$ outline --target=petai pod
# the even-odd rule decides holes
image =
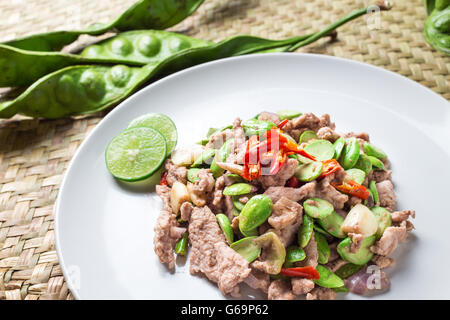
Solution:
[[[48,75],[36,82],[14,100],[0,103],[0,118],[8,118],[17,113],[33,117],[58,118],[74,115],[79,115],[99,111],[120,101],[134,91],[137,87],[143,83],[151,71],[151,67],[131,67],[123,65],[109,66],[100,66],[84,65],[82,66],[73,66],[62,69]]]
[[[156,64],[148,64],[140,68],[121,65],[113,66],[72,66],[61,69],[38,80],[14,100],[0,103],[0,118],[8,118],[18,113],[33,117],[56,118],[74,115],[85,114],[100,111],[122,100],[132,93],[142,84],[159,74],[168,74],[194,65],[213,60],[226,57],[245,54],[260,50],[277,47],[296,42],[297,37],[279,41],[249,36],[237,36],[221,42],[201,47],[186,49],[171,55]],[[95,100],[84,99],[85,95],[80,95],[82,87],[79,82],[82,76],[73,76],[73,73],[78,74],[81,70],[88,71],[100,72],[101,76],[95,76],[98,80],[91,86],[96,87],[102,80],[108,80],[107,75],[118,69],[129,70],[132,75],[138,74],[136,81],[127,81],[118,90],[113,86],[102,86],[103,98]],[[56,94],[76,97],[76,99],[67,99],[74,107],[64,106],[64,100],[54,100]],[[73,84],[56,85],[63,81]],[[60,80],[69,78],[72,80]]]
[[[80,54],[83,58],[111,60],[126,64],[140,64],[142,65],[150,63],[154,64],[177,52],[181,51],[185,49],[211,45],[212,42],[189,37],[178,33],[164,31],[146,30],[140,30],[121,33],[118,35],[87,47]]]
[[[441,1],[435,1],[433,9],[430,15],[427,19],[425,23],[424,31],[425,37],[427,41],[432,47],[445,53],[450,55],[450,0],[443,0]]]
[[[76,40],[80,34],[98,35],[102,34],[112,29],[123,31],[141,29],[166,29],[180,22],[197,10],[197,9],[205,0],[140,0],[135,3],[112,22],[105,24],[93,24],[84,30],[66,31],[58,31],[33,35],[20,38],[5,42],[7,45],[26,50],[43,51],[56,51]]]
[[[156,64],[171,55],[185,49],[208,45],[210,42],[188,37],[184,35],[172,32],[149,30],[126,32],[85,48],[80,55],[57,52],[45,52],[24,50],[0,44],[0,70],[4,70],[0,75],[0,87],[26,86],[32,83],[47,74],[65,67],[78,64],[125,64],[142,66],[149,63]]]
[[[73,66],[62,69],[41,78],[34,83],[16,99],[0,103],[0,118],[8,118],[17,113],[28,115],[33,117],[56,118],[81,114],[86,114],[99,111],[109,107],[123,100],[145,83],[157,76],[169,74],[198,64],[222,58],[247,54],[263,52],[267,50],[279,48],[289,51],[317,40],[321,37],[325,36],[341,25],[371,11],[365,8],[357,11],[341,19],[305,40],[304,36],[290,38],[285,40],[271,40],[246,35],[233,37],[223,41],[205,46],[186,49],[168,56],[157,64],[148,64],[142,67],[127,67],[122,65],[112,66]],[[97,99],[86,99],[87,95],[83,93],[76,100],[76,105],[71,99],[66,107],[62,100],[57,100],[57,105],[52,105],[55,101],[55,94],[76,97],[80,92],[80,86],[84,88],[90,88],[91,93]],[[81,80],[81,75],[73,77],[71,72],[80,73],[88,70],[101,75],[87,77],[96,79],[92,84],[83,86]],[[122,86],[111,85],[110,75],[122,74],[118,70],[127,70],[126,74],[131,75],[124,81],[120,81]],[[60,80],[67,73],[69,74],[66,80]],[[105,81],[108,85],[99,85]],[[56,86],[60,81],[65,83]]]

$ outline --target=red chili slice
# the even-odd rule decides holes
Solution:
[[[317,270],[311,266],[310,266],[305,267],[287,268],[282,268],[280,273],[283,275],[290,277],[301,277],[310,279],[317,280],[321,277],[320,276]]]
[[[366,200],[370,195],[370,194],[366,187],[363,186],[359,184],[352,180],[348,181],[346,181],[342,184],[338,184],[334,182],[331,182],[331,185],[341,192],[355,196],[364,200]]]
[[[299,180],[297,179],[294,176],[292,177],[287,181],[286,186],[289,187],[294,188],[298,188],[300,184]]]
[[[159,184],[162,185],[167,186],[168,184],[167,180],[167,176],[168,172],[167,171],[163,173],[161,177],[160,182]]]
[[[322,174],[317,178],[320,179],[331,174],[335,172],[341,168],[340,164],[334,159],[329,159],[331,160],[322,161],[323,166],[323,170]]]

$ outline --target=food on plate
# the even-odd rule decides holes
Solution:
[[[414,210],[397,211],[396,202],[389,161],[385,152],[370,142],[368,133],[338,133],[328,114],[317,116],[312,113],[288,112],[273,113],[264,111],[252,118],[244,121],[238,118],[232,124],[219,129],[210,128],[207,138],[192,146],[175,150],[164,164],[164,172],[156,191],[164,204],[155,226],[154,250],[160,261],[171,269],[175,269],[175,254],[189,255],[190,274],[201,274],[216,284],[224,295],[240,297],[240,286],[245,284],[266,293],[269,299],[334,299],[337,292],[351,292],[359,294],[385,290],[391,285],[384,269],[394,265],[395,261],[390,256],[414,227],[409,218],[415,218]]]

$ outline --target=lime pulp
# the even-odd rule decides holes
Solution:
[[[126,181],[137,181],[147,178],[159,169],[166,157],[167,150],[165,137],[158,131],[152,128],[146,127],[137,127],[125,130],[115,137],[108,145],[105,154],[106,164],[109,171],[115,178]]]
[[[149,127],[157,130],[163,135],[166,140],[167,144],[167,155],[170,155],[175,148],[177,141],[177,131],[176,127],[174,123],[170,118],[165,115],[157,113],[150,113],[141,116],[135,119],[128,125],[127,129],[138,127]]]

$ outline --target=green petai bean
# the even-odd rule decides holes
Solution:
[[[344,286],[344,282],[341,278],[331,271],[325,267],[319,264],[316,268],[320,276],[321,277],[317,280],[313,280],[317,285],[322,287],[329,288],[339,288]]]
[[[325,161],[333,158],[333,157],[335,153],[335,149],[330,141],[326,140],[318,139],[320,140],[315,140],[305,146],[304,149],[307,153],[315,157],[317,161]]]
[[[307,182],[312,181],[319,177],[322,173],[323,169],[323,165],[322,162],[318,161],[313,161],[315,162],[306,163],[301,165],[297,167],[294,174],[295,178],[299,179],[300,181]]]
[[[318,223],[325,229],[325,231],[335,237],[340,238],[345,238],[346,234],[341,230],[341,227],[344,221],[344,218],[343,218],[338,214],[334,211],[327,217],[321,219],[317,219]]]
[[[377,204],[379,201],[379,196],[378,191],[376,185],[376,183],[373,179],[369,184],[369,189],[371,193],[375,204]]]
[[[210,168],[213,175],[216,178],[220,177],[224,172],[225,170],[217,165],[216,161],[217,159],[222,162],[226,162],[226,160],[228,156],[231,152],[231,148],[233,144],[234,139],[228,139],[217,152],[211,164]]]
[[[286,268],[292,267],[295,262],[299,262],[304,260],[306,258],[306,254],[304,250],[301,248],[297,246],[288,246],[286,250],[286,256],[284,266]]]
[[[188,242],[188,234],[186,231],[183,236],[177,243],[175,249],[175,253],[178,255],[182,255],[182,256],[186,255],[187,248]]]
[[[81,57],[102,60],[111,60],[126,64],[144,65],[150,63],[157,63],[163,59],[175,53],[190,48],[212,45],[212,42],[193,38],[177,33],[164,31],[148,30],[139,30],[121,33],[116,36],[86,47],[80,54]]]
[[[242,122],[242,127],[244,128],[245,134],[249,136],[252,135],[262,135],[269,130],[277,126],[272,122],[255,119],[250,119]]]
[[[76,40],[81,34],[98,35],[102,34],[113,28],[122,31],[142,29],[166,29],[180,22],[193,13],[205,0],[188,0],[184,1],[174,0],[140,0],[135,3],[112,22],[105,24],[94,24],[84,30],[66,31],[58,31],[28,36],[5,42],[9,46],[27,50],[42,51],[56,51]]]
[[[117,65],[112,67],[102,66],[89,66],[73,66],[62,69],[48,75],[36,82],[15,99],[0,103],[0,118],[8,118],[18,113],[32,117],[59,118],[71,115],[80,115],[100,111],[111,105],[119,102],[134,91],[146,78],[148,71],[147,67],[139,68]]]
[[[250,184],[244,183],[237,183],[226,187],[223,191],[223,194],[227,196],[231,196],[244,195],[254,191],[254,187]]]
[[[313,219],[308,216],[309,215],[304,215],[303,218],[303,222],[299,229],[298,234],[298,245],[302,248],[306,247],[306,246],[309,242],[313,233],[314,222]]]
[[[231,244],[233,243],[234,234],[229,218],[225,215],[221,213],[220,213],[216,215],[220,228],[221,228],[228,243]]]
[[[309,199],[308,199],[303,202],[304,212],[308,215],[313,218],[317,218],[321,219],[325,218],[331,214],[334,210],[334,208],[332,204],[326,200],[319,198],[311,198]]]
[[[314,231],[321,234],[325,236],[331,236],[328,232],[318,225],[316,224],[314,224],[313,227]]]
[[[357,183],[362,185],[366,177],[366,175],[364,171],[360,169],[354,168],[346,170],[346,175],[345,180],[352,180]]]
[[[386,229],[387,228],[391,226],[392,222],[391,213],[386,209],[382,207],[373,207],[375,208],[371,208],[371,210],[377,220],[378,226],[376,233],[376,239],[380,239]]]
[[[367,156],[372,156],[377,158],[379,159],[383,159],[387,158],[387,156],[385,152],[379,148],[367,142],[364,142],[363,147],[365,154],[369,155]]]
[[[356,138],[354,137],[350,137],[352,138],[347,139],[344,147],[342,156],[340,161],[342,166],[345,170],[353,168],[356,164],[359,158],[360,154],[360,147],[358,142]]]
[[[317,232],[315,232],[314,237],[317,243],[318,257],[318,261],[320,264],[324,264],[328,263],[328,260],[330,256],[330,249],[327,241],[325,237],[321,234]]]
[[[242,233],[246,234],[252,230],[256,229],[258,226],[265,222],[272,212],[272,208],[273,204],[271,199],[265,195],[256,195],[249,200],[245,205],[239,216],[239,228]]]
[[[281,48],[285,51],[293,51],[300,47],[311,43],[329,34],[338,27],[368,12],[367,7],[353,12],[306,39],[305,36],[296,37],[283,40],[271,40],[249,36],[237,36],[208,46],[186,49],[172,55],[155,64],[148,64],[140,68],[128,67],[132,74],[125,86],[120,87],[120,90],[112,86],[103,86],[104,82],[97,80],[105,79],[107,74],[114,68],[119,66],[73,66],[62,69],[41,78],[34,83],[16,99],[7,101],[0,104],[0,118],[8,118],[18,113],[34,117],[57,118],[97,112],[112,106],[123,100],[147,82],[156,76],[169,74],[198,64],[226,57],[263,52],[270,49]],[[54,83],[65,73],[80,72],[86,70],[101,74],[88,81],[88,86],[92,95],[98,98],[85,100],[78,98],[77,107],[62,106],[53,99]],[[79,93],[79,88],[75,85],[69,93],[76,97]],[[384,10],[389,8],[383,6],[379,8]],[[52,92],[51,98],[47,95]]]
[[[266,264],[267,264],[266,273],[274,275],[279,274],[286,257],[286,250],[282,242],[277,235],[273,232],[267,232],[253,240],[253,243],[257,245],[265,251],[263,252]]]
[[[359,156],[358,160],[354,168],[362,170],[367,175],[369,175],[372,170],[372,163],[367,155],[363,153],[362,152]]]
[[[226,174],[225,176],[230,179],[234,182],[236,183],[240,183],[245,181],[241,176],[237,174],[229,173],[230,174]]]
[[[277,111],[277,113],[278,116],[280,121],[287,119],[292,119],[301,116],[302,114],[301,112],[290,110],[281,110]]]
[[[450,0],[442,0],[440,1],[427,1],[428,6],[426,7],[432,12],[429,12],[429,16],[425,23],[424,31],[425,37],[428,43],[434,48],[443,52],[450,55]]]
[[[317,139],[318,138],[316,133],[314,131],[308,130],[304,132],[300,135],[299,142],[299,144],[305,143],[313,139]]]
[[[333,145],[335,150],[335,152],[333,158],[337,160],[339,160],[340,155],[341,156],[343,149],[345,145],[345,139],[341,137],[335,141]]]
[[[371,163],[373,168],[374,168],[382,170],[386,170],[386,169],[382,161],[377,158],[372,156],[368,156],[368,158]]]
[[[210,165],[212,162],[212,160],[215,155],[217,150],[215,149],[207,149],[197,158],[191,166],[193,168],[197,168],[205,165],[206,164]]]
[[[187,172],[187,178],[191,183],[195,183],[195,182],[200,180],[199,176],[198,178],[198,173],[200,169],[201,168],[190,168]]]
[[[257,259],[261,253],[261,247],[253,243],[253,240],[257,238],[256,236],[251,236],[239,240],[231,244],[230,247],[238,253],[243,257],[250,263]]]
[[[186,49],[209,45],[211,42],[191,38],[181,34],[163,31],[147,30],[141,30],[122,33],[116,36],[85,48],[80,55],[57,52],[45,52],[24,50],[0,44],[0,67],[3,71],[0,75],[0,87],[11,87],[28,85],[49,73],[71,65],[92,64],[123,64],[141,66],[148,64],[156,64],[175,53]]]
[[[239,201],[238,197],[234,196],[233,197],[233,204],[236,209],[240,211],[242,211],[245,205],[245,204]]]
[[[354,252],[350,249],[351,241],[350,237],[346,238],[339,243],[337,247],[337,251],[342,258],[343,259],[348,262],[359,265],[363,265],[370,261],[374,254],[370,249],[370,248],[375,241],[377,236],[373,235],[363,239],[360,248]]]
[[[345,279],[349,277],[359,271],[364,265],[358,265],[350,263],[347,263],[338,269],[335,273],[338,276],[343,279]]]

